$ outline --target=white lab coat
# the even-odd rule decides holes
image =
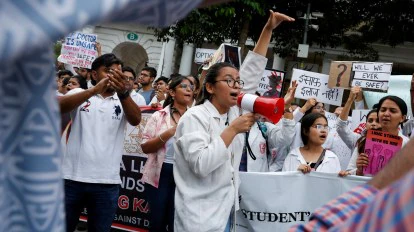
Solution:
[[[225,127],[226,117],[230,123],[240,115],[240,109],[236,106],[231,107],[228,114],[220,115],[216,108],[207,100],[204,104],[192,107],[183,115],[177,127],[176,134],[175,154],[174,177],[176,183],[175,202],[175,216],[174,229],[181,232],[190,231],[224,231],[233,205],[238,211],[238,188],[240,183],[238,173],[245,136],[243,133],[236,136],[228,148],[226,146],[220,136]],[[244,92],[250,92],[257,88],[263,71],[267,63],[267,59],[253,52],[249,52],[240,70],[240,77],[245,82]]]
[[[316,171],[318,172],[333,173],[338,173],[341,169],[339,160],[337,156],[332,152],[328,150],[326,150],[325,156],[321,164],[317,167]],[[306,162],[300,151],[300,148],[296,148],[289,152],[289,153],[285,160],[284,165],[282,171],[297,171],[298,167],[302,164],[306,164]]]
[[[268,144],[270,151],[268,157],[267,154],[266,141],[262,135],[262,134],[256,122],[250,130],[249,137],[248,141],[253,153],[256,157],[256,160],[253,160],[247,152],[247,172],[258,172],[281,171],[283,166],[284,161],[286,157],[289,145],[295,134],[295,121],[293,120],[282,118],[276,125],[271,123],[265,122],[267,129],[266,134],[268,138]]]
[[[352,150],[355,148],[357,140],[361,137],[361,135],[352,131],[349,127],[347,121],[345,121],[341,120],[338,116],[337,120],[336,125],[336,130],[339,136],[342,140],[348,147],[348,148]]]

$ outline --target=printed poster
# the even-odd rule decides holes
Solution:
[[[401,148],[403,139],[399,136],[392,135],[386,132],[374,130],[368,130],[367,135],[365,147],[365,152],[368,156],[369,161],[369,165],[364,170],[364,175],[374,175],[384,167],[389,161]]]
[[[260,95],[260,96],[274,98],[280,98],[283,91],[283,83],[285,76],[286,73],[282,71],[271,69],[265,69],[265,70],[262,75],[257,91]]]

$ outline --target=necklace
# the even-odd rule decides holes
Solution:
[[[176,113],[180,116],[179,119],[180,119],[182,115],[175,107],[171,107],[170,114],[171,119],[172,119],[176,126],[178,124],[174,116],[174,113]]]

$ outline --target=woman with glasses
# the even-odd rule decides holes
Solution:
[[[326,140],[329,132],[329,128],[327,118],[323,115],[319,113],[311,113],[306,115],[302,118],[300,135],[304,145],[295,149],[291,150],[285,160],[282,171],[300,171],[304,173],[308,173],[312,171],[331,173],[338,173],[341,169],[338,157],[332,152],[323,148],[322,146]]]
[[[305,116],[311,113],[319,113],[323,115],[325,115],[324,103],[320,102],[317,102],[315,98],[311,98],[307,100],[307,102],[299,109],[298,109],[294,112],[293,113],[295,121],[297,122],[295,128],[295,135],[293,141],[290,146],[290,150],[303,146],[304,144],[300,135],[301,128],[301,124],[300,120]]]
[[[175,184],[173,176],[174,156],[174,147],[175,141],[174,136],[178,122],[187,110],[187,106],[193,101],[193,95],[194,87],[192,82],[187,77],[177,76],[169,85],[169,95],[164,103],[164,109],[154,113],[148,121],[143,132],[143,141],[141,147],[144,153],[149,156],[145,164],[142,180],[145,182],[145,190],[150,208],[150,231],[166,231],[168,225],[168,231],[173,231],[174,221],[174,204]]]
[[[176,182],[175,215],[175,230],[180,231],[230,231],[235,214],[235,210],[239,210],[238,201],[238,194],[239,180],[238,171],[245,137],[244,133],[249,131],[254,122],[254,114],[250,113],[240,116],[242,110],[236,106],[238,97],[242,90],[246,93],[255,93],[267,62],[265,57],[273,29],[277,27],[282,21],[293,21],[294,19],[282,14],[271,12],[269,19],[265,26],[253,52],[249,52],[241,67],[240,72],[232,65],[228,63],[218,63],[211,66],[204,79],[201,96],[196,106],[189,109],[180,122],[177,128],[176,135],[174,178]]]

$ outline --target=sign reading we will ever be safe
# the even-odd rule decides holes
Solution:
[[[387,90],[392,68],[392,63],[384,63],[362,62],[354,62],[352,65],[352,70],[354,74],[352,82],[352,86],[359,86],[366,89],[372,89],[385,91]]]
[[[328,87],[329,76],[327,75],[314,72],[311,72],[298,69],[293,69],[292,77],[292,81],[296,80],[298,84],[295,95],[295,98],[304,99],[306,100],[310,98],[315,98],[319,102],[340,106],[342,103],[343,93],[343,89],[333,88]]]
[[[88,34],[79,32],[75,32],[70,34],[66,37],[65,41],[62,45],[61,54],[58,58],[58,61],[67,64],[73,65],[74,67],[91,68],[92,63],[98,55],[96,45],[97,39],[97,35],[93,34]]]

